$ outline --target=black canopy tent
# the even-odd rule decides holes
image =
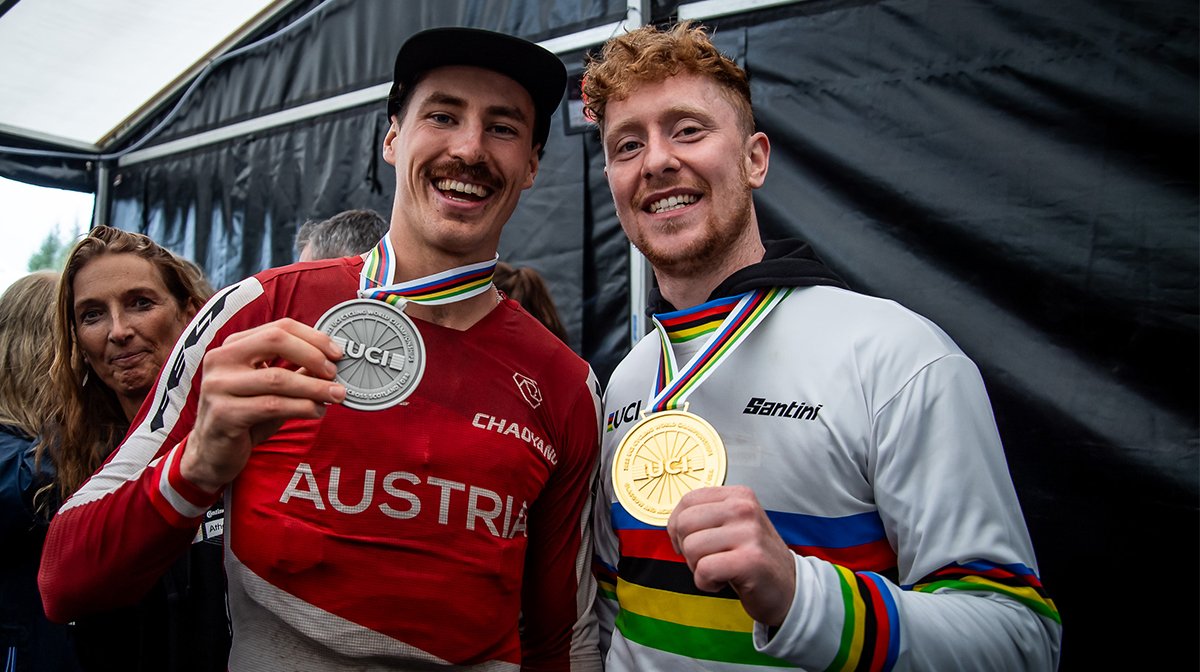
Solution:
[[[722,3],[648,2],[631,14],[626,2],[336,0],[295,3],[247,41],[278,31],[319,7],[303,26],[208,73],[161,134],[138,150],[107,162],[0,153],[0,175],[85,190],[105,171],[111,224],[145,233],[203,265],[217,285],[292,259],[292,238],[299,223],[355,206],[389,212],[393,178],[378,151],[386,128],[383,100],[396,47],[412,32],[436,25],[468,25],[499,30],[547,43],[578,74],[587,49],[621,24],[698,16],[715,29],[717,43],[749,71],[759,127],[772,139],[771,171],[755,202],[766,235],[804,237],[857,290],[899,301],[939,323],[981,367],[1048,588],[1066,625],[1062,668],[1197,666],[1198,508],[1200,493],[1197,183],[1198,113],[1197,5],[1181,1],[1064,0],[1053,4],[1028,0],[823,0],[745,3],[727,14]],[[564,103],[538,177],[501,239],[501,258],[537,268],[549,281],[575,346],[604,380],[645,324],[628,310],[641,279],[615,217],[596,133],[574,128]],[[0,145],[40,143],[9,135]]]

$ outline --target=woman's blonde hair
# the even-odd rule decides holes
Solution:
[[[39,437],[43,432],[45,422],[52,416],[53,396],[48,393],[47,374],[53,357],[54,303],[59,274],[55,271],[39,271],[18,279],[0,297],[0,423],[14,427],[30,438]]]
[[[147,236],[106,226],[100,226],[93,229],[73,247],[67,259],[59,287],[56,309],[54,359],[51,369],[53,388],[62,405],[51,443],[56,468],[59,493],[65,499],[100,467],[128,430],[128,422],[115,393],[104,384],[85,361],[76,336],[74,279],[81,269],[98,257],[111,254],[133,254],[152,263],[159,271],[166,287],[176,301],[180,310],[198,310],[213,293],[197,267],[160,246]]]

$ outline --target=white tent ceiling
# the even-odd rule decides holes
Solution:
[[[287,6],[292,0],[114,0],[20,0],[0,17],[0,131],[82,150],[96,151],[104,148],[197,74],[208,61],[220,55]]]

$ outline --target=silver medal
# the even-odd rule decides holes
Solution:
[[[425,352],[422,338],[410,318],[399,309],[383,301],[367,299],[353,299],[333,306],[317,322],[316,329],[324,332],[342,347],[345,355],[337,364],[336,381],[345,386],[347,394],[343,404],[353,409],[369,411],[385,409],[400,403],[415,390],[423,375],[425,364]]]

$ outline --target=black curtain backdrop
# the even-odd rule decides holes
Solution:
[[[1064,617],[1063,669],[1198,669],[1200,562],[1198,266],[1198,6],[1182,0],[922,0],[816,0],[712,21],[718,44],[745,65],[751,76],[758,124],[773,141],[770,174],[755,199],[765,235],[804,237],[856,290],[896,300],[940,324],[981,367],[1039,559],[1042,578]],[[204,265],[217,285],[292,259],[292,238],[299,223],[355,206],[390,212],[393,174],[378,156],[386,123],[380,103],[113,171],[114,224],[145,232]],[[395,50],[407,35],[432,25],[471,24],[540,39],[621,18],[625,3],[346,1],[263,56],[246,59],[213,76],[168,134],[173,138],[387,81]],[[594,133],[568,135],[559,117],[536,186],[527,193],[502,242],[501,257],[546,274],[575,345],[604,381],[628,346],[628,255],[603,174],[603,156]],[[667,17],[673,4],[655,2],[654,16]],[[577,72],[582,54],[563,58]]]
[[[1197,174],[1197,6],[1194,2],[1040,1],[954,2],[816,2],[714,22],[718,43],[749,70],[758,124],[772,140],[771,173],[755,201],[766,235],[804,237],[856,290],[893,299],[935,320],[978,362],[990,391],[1013,476],[1038,552],[1041,574],[1065,621],[1062,669],[1197,669],[1198,519]]]

